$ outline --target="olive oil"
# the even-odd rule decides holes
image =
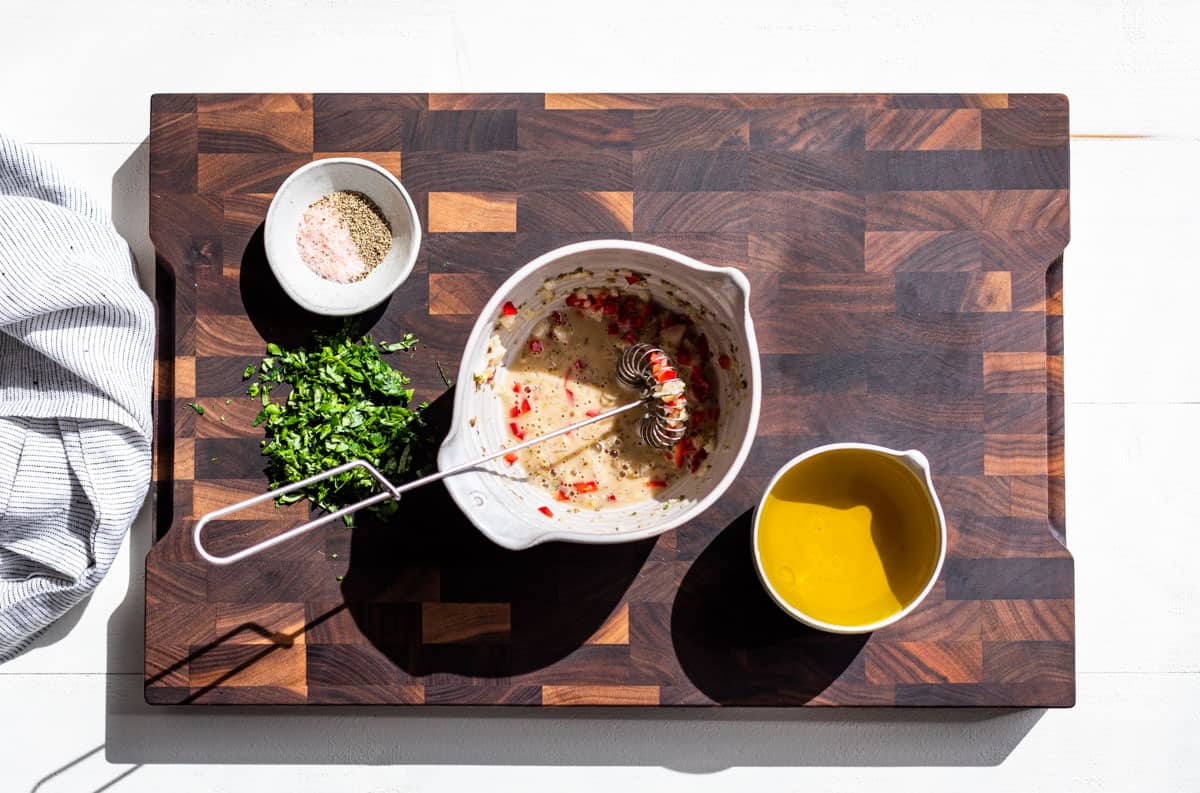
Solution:
[[[757,543],[763,570],[772,588],[784,601],[815,620],[843,627],[865,626],[896,614],[920,595],[932,574],[940,553],[940,528],[924,483],[900,461],[888,455],[864,449],[840,449],[821,453],[800,462],[778,480],[766,499],[758,519]]]

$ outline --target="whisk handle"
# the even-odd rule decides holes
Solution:
[[[363,460],[354,460],[308,478],[255,496],[208,513],[197,522],[193,530],[193,542],[198,554],[211,564],[220,566],[229,565],[255,555],[364,508],[393,499],[399,499],[401,491],[389,482],[375,467]],[[231,554],[223,556],[214,555],[205,548],[203,541],[203,532],[210,521],[219,519],[259,503],[270,502],[279,497],[348,471],[356,468],[364,468],[385,490],[360,501],[314,519],[268,539]]]

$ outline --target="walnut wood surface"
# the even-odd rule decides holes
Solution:
[[[157,95],[151,103],[151,233],[158,253],[160,340],[157,384],[156,532],[146,574],[146,696],[153,703],[318,703],[592,705],[942,705],[1067,706],[1074,702],[1073,560],[1064,546],[1061,254],[1069,238],[1067,99],[1048,95],[737,95],[539,94],[287,95]],[[497,549],[473,531],[439,486],[408,497],[395,525],[324,529],[233,568],[211,568],[195,557],[188,535],[197,515],[264,489],[255,402],[242,396],[241,371],[262,354],[265,341],[294,342],[325,322],[288,304],[264,263],[261,225],[273,191],[294,168],[316,158],[347,154],[374,160],[400,176],[418,204],[426,235],[415,271],[387,305],[362,320],[382,340],[413,330],[427,347],[399,361],[443,425],[449,405],[434,361],[453,372],[477,311],[509,272],[551,247],[583,239],[621,237],[660,244],[749,275],[765,375],[760,434],[738,483],[700,519],[651,542],[599,547],[554,544],[519,553]],[[831,637],[800,627],[772,606],[755,579],[749,554],[750,511],[773,470],[795,453],[821,443],[850,439],[923,450],[930,457],[950,525],[949,554],[942,580],[917,613],[869,637]],[[298,512],[265,506],[214,527],[213,545],[230,550],[302,519]],[[186,406],[195,399],[209,409],[200,417]]]

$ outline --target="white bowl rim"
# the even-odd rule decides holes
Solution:
[[[326,316],[350,316],[368,311],[387,300],[411,274],[418,256],[422,238],[421,221],[415,205],[410,195],[399,179],[385,168],[369,160],[355,157],[328,157],[307,163],[294,170],[276,190],[269,205],[264,224],[264,247],[276,213],[277,202],[285,193],[290,184],[309,171],[337,164],[346,164],[365,168],[377,172],[399,192],[407,209],[412,231],[410,248],[401,268],[397,271],[396,275],[379,290],[379,297],[373,302],[356,304],[343,308],[333,308],[313,303],[304,295],[294,290],[288,279],[281,276],[275,263],[267,252],[267,262],[276,280],[289,298],[306,310]]]
[[[459,502],[453,489],[451,496],[475,527],[493,542],[512,550],[519,550],[550,541],[562,541],[586,544],[612,544],[632,542],[660,535],[697,517],[722,496],[740,473],[756,439],[760,411],[762,378],[757,341],[750,312],[750,282],[737,268],[708,265],[684,254],[648,243],[616,239],[603,239],[573,243],[547,251],[516,270],[498,288],[480,313],[480,318],[497,316],[504,301],[517,283],[552,261],[580,253],[605,250],[639,252],[662,257],[689,268],[730,278],[743,294],[745,309],[742,319],[746,336],[747,380],[751,396],[747,432],[735,454],[726,474],[685,514],[681,512],[658,524],[634,531],[605,534],[588,534],[553,528],[531,537],[524,543],[507,542],[477,519],[475,513]],[[465,416],[468,412],[469,389],[474,387],[472,369],[466,353],[479,343],[480,337],[491,333],[491,323],[477,321],[465,344],[457,382],[462,387],[456,390],[451,426],[439,449],[438,468],[444,470],[443,456],[458,443],[466,425]]]
[[[948,531],[944,512],[933,483],[930,463],[923,453],[914,449],[901,451],[878,445],[854,442],[827,444],[810,449],[794,457],[779,468],[766,487],[755,511],[752,525],[751,542],[754,565],[760,581],[769,595],[782,610],[797,620],[815,629],[834,634],[853,635],[869,633],[895,623],[916,609],[926,598],[940,578],[947,552]],[[889,617],[865,625],[849,626],[830,623],[814,618],[787,602],[770,583],[764,571],[758,543],[760,517],[768,496],[780,479],[802,461],[821,454],[839,450],[857,450],[873,452],[897,459],[923,484],[938,522],[940,548],[937,561],[924,588],[907,606]]]

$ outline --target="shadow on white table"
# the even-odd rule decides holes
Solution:
[[[109,674],[106,696],[106,742],[45,775],[34,791],[76,767],[102,757],[110,763],[133,764],[99,789],[109,788],[144,764],[392,764],[651,766],[702,774],[736,766],[983,766],[1000,764],[1042,717],[1042,709],[862,709],[850,710],[718,709],[629,709],[515,710],[495,708],[325,707],[148,706],[144,700],[141,674]],[[139,668],[144,646],[143,563],[153,532],[143,519],[131,537],[131,587],[108,623],[109,669]],[[138,253],[143,285],[149,287],[153,258],[148,241],[148,146],[142,144],[113,177],[114,220]]]

